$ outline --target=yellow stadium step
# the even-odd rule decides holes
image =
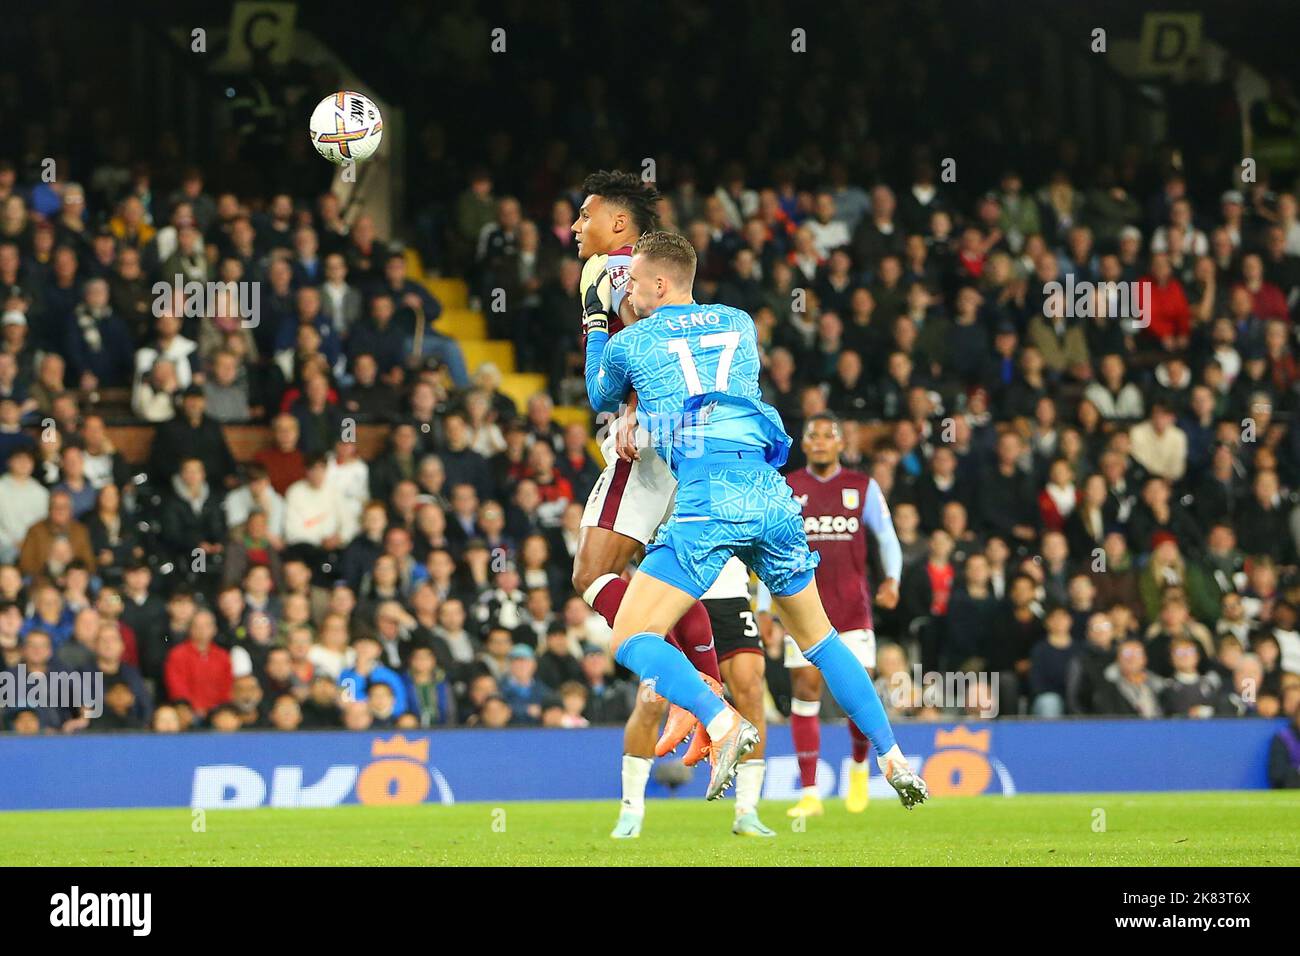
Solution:
[[[477,368],[484,362],[491,362],[496,365],[503,375],[514,373],[516,368],[513,344],[505,341],[485,340],[463,340],[459,342],[462,349],[466,365],[472,376]]]
[[[407,247],[404,252],[406,267],[406,274],[408,278],[418,278],[422,277],[424,273],[421,258],[418,252],[413,248]]]
[[[503,374],[500,390],[512,399],[522,413],[526,410],[528,400],[533,395],[546,389],[547,379],[545,375],[537,373],[520,373]]]
[[[438,300],[442,305],[444,309],[462,309],[467,308],[469,293],[467,284],[462,279],[437,277],[423,279],[424,285]]]
[[[437,330],[443,334],[459,340],[487,340],[487,323],[481,312],[463,308],[445,308],[436,323]]]
[[[580,423],[590,428],[592,417],[589,409],[576,406],[559,405],[554,407],[553,414],[554,420],[564,426],[575,422]]]

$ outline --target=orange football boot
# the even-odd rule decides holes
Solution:
[[[686,753],[683,758],[683,766],[693,767],[702,760],[711,757],[712,747],[712,741],[702,723],[696,720],[694,732]]]
[[[688,711],[674,704],[670,708],[664,730],[655,747],[655,757],[662,757],[674,751],[691,733],[698,723],[696,717]],[[722,686],[708,675],[701,673],[700,676],[720,699],[724,696]]]

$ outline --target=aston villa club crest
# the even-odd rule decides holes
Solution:
[[[850,510],[855,510],[859,509],[861,505],[859,489],[855,488],[844,488],[842,491],[842,503],[844,508]]]

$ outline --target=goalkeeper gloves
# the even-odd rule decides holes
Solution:
[[[584,266],[580,287],[582,299],[583,315],[582,319],[584,335],[596,330],[608,332],[612,311],[612,284],[605,266],[608,256],[599,255],[591,257]]]

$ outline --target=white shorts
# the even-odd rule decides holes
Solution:
[[[611,436],[601,448],[608,463],[589,494],[580,527],[598,527],[607,529],[634,539],[645,545],[649,544],[659,527],[671,514],[677,481],[666,464],[651,447],[639,448],[640,459],[631,463],[621,460],[613,451],[613,440]]]
[[[840,633],[841,638],[865,669],[874,669],[876,665],[876,640],[873,629],[859,629]],[[804,656],[791,636],[786,635],[784,665],[790,669],[813,666]]]
[[[727,562],[715,582],[700,598],[704,601],[718,599],[734,599],[738,598],[749,599],[749,570],[740,558],[733,556]]]

